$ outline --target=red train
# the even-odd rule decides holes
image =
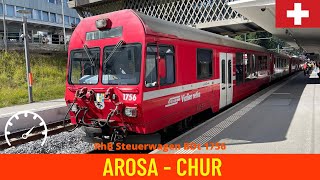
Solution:
[[[70,41],[68,56],[68,68],[65,99],[70,109],[69,113],[72,123],[82,125],[84,130],[87,134],[84,139],[91,142],[102,141],[121,141],[142,135],[144,140],[174,124],[205,110],[210,109],[215,112],[256,92],[262,86],[267,84],[273,80],[291,73],[300,69],[301,60],[270,52],[259,46],[203,31],[154,18],[131,10],[124,10],[83,19],[74,32]]]

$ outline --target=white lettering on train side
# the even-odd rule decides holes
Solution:
[[[192,100],[192,95],[191,95],[188,93],[184,95],[182,95],[182,102],[184,102]]]
[[[193,99],[200,98],[201,95],[200,92],[197,91],[194,95],[193,93]]]
[[[180,96],[176,96],[169,99],[167,105],[164,106],[166,107],[170,107],[176,105],[181,101],[182,103],[185,102],[190,101],[194,99],[200,98],[201,97],[201,93],[197,91],[196,93],[192,94],[186,93],[188,94],[184,94]]]

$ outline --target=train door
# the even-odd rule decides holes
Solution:
[[[233,54],[229,53],[220,53],[219,60],[220,58],[220,108],[222,108],[232,103],[233,95],[233,79],[232,74],[233,64],[232,62],[233,58]]]

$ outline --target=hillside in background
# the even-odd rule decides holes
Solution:
[[[64,97],[65,87],[66,70],[67,60],[67,54],[54,54],[46,55],[34,54],[30,54],[31,64],[31,69],[33,77],[33,95],[34,101],[38,101],[56,99]],[[11,52],[7,53],[3,52],[0,52],[0,107],[4,107],[19,104],[24,104],[28,102],[28,95],[26,75],[26,68],[24,54],[19,52]]]

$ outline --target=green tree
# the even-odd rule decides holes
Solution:
[[[276,50],[278,47],[278,45],[280,49],[283,49],[283,47],[289,47],[289,45],[287,43],[280,39],[272,35],[271,33],[265,31],[263,32],[252,32],[235,36],[234,39],[245,41],[245,40],[250,43],[256,44],[266,48],[267,49],[272,50]],[[288,51],[282,51],[289,55],[296,55],[298,56],[304,53],[303,49],[299,48],[301,49],[295,49]],[[269,38],[271,39],[266,39]]]

